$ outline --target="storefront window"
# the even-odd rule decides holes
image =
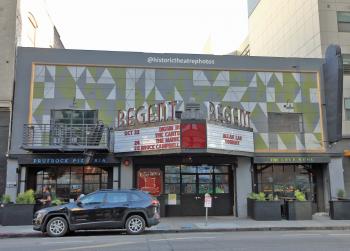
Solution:
[[[281,198],[294,198],[294,193],[297,189],[305,193],[307,198],[313,200],[313,194],[311,193],[311,189],[313,181],[312,178],[312,174],[308,171],[312,167],[309,165],[274,165],[268,164],[270,165],[257,165],[256,172],[257,170],[258,191],[263,192],[267,194],[271,194],[279,196]]]
[[[79,167],[71,166],[73,167],[50,167],[43,170],[37,172],[36,177],[36,193],[40,196],[42,193],[44,187],[48,186],[53,196],[67,201],[71,198],[75,199],[81,194],[87,194],[96,190],[108,188],[108,171],[103,168],[91,166]]]
[[[174,193],[179,194],[206,194],[204,193],[216,194],[229,193],[229,166],[219,166],[201,165],[195,166],[185,165],[177,166],[165,166],[165,180],[164,184],[165,190],[164,189],[165,194],[170,194]]]

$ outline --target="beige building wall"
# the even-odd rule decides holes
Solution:
[[[55,47],[55,39],[54,25],[46,9],[46,4],[44,0],[1,0],[0,3],[0,82],[0,108],[10,110],[13,90],[14,72],[15,56],[16,46],[50,48]]]
[[[18,7],[19,14],[17,20],[17,24],[20,28],[20,32],[18,34],[18,41],[17,45],[24,47],[30,47],[53,48],[54,46],[55,35],[54,32],[54,25],[47,11],[46,4],[45,0],[20,0]]]
[[[249,34],[250,54],[254,56],[268,56],[291,57],[321,57],[321,50],[320,27],[318,11],[318,0],[261,0],[249,18]]]
[[[15,59],[16,37],[16,1],[12,0],[1,0],[0,3],[0,107],[4,110],[10,110],[13,90],[14,68]]]
[[[350,32],[338,32],[337,17],[337,11],[345,11],[350,12],[350,0],[319,0],[319,13],[321,33],[321,39],[322,55],[324,55],[325,51],[329,44],[337,44],[341,46],[343,54],[350,54]]]
[[[350,12],[350,0],[261,0],[249,18],[249,34],[250,54],[256,56],[271,56],[294,57],[324,57],[326,48],[331,44],[338,44],[342,47],[342,52],[346,54],[350,53],[350,32],[338,32],[337,17],[337,11],[346,11]]]

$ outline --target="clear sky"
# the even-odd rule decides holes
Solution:
[[[69,49],[93,49],[100,50],[181,53],[202,53],[209,52],[215,54],[227,54],[237,49],[247,34],[247,11],[246,0],[124,0],[46,0],[50,14],[60,34],[65,47]]]

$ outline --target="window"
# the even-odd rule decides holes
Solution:
[[[337,16],[338,30],[340,32],[350,32],[350,12],[346,12],[341,11],[337,12]]]
[[[61,199],[67,201],[71,198],[77,198],[81,194],[87,194],[95,191],[101,189],[105,189],[111,186],[108,181],[108,173],[107,168],[105,168],[90,166],[81,167],[75,166],[67,166],[65,167],[51,167],[45,168],[41,170],[36,173],[36,193],[40,196],[44,187],[48,186],[53,196]]]
[[[102,131],[103,127],[98,126],[94,126],[97,122],[97,110],[76,110],[66,109],[64,110],[51,110],[51,121],[50,130],[51,132],[50,143],[54,145],[59,145],[63,144],[68,145],[85,145],[98,144],[101,139],[102,135]]]
[[[84,204],[98,204],[103,203],[105,195],[105,193],[96,193],[91,195],[85,196],[81,199],[79,200]]]
[[[315,195],[312,190],[313,186],[313,176],[311,172],[311,165],[297,165],[287,164],[273,165],[270,164],[266,165],[257,165],[256,169],[258,188],[258,192],[263,192],[267,194],[271,194],[276,195],[281,198],[294,198],[294,191],[298,189],[306,194],[307,199],[311,200],[315,200]]]
[[[131,195],[131,201],[142,201],[143,199],[140,195],[133,193],[129,194]]]
[[[204,193],[217,194],[230,193],[229,184],[229,166],[224,165],[220,166],[201,165],[199,166],[182,165],[180,166],[165,166],[165,194],[206,194]]]
[[[119,193],[107,193],[107,197],[106,199],[107,203],[123,203],[128,201],[128,194],[126,193],[121,193],[117,192]]]
[[[276,113],[270,112],[272,113],[268,113],[268,119],[269,131],[273,133],[288,132],[296,132],[298,133],[303,132],[303,123],[302,114],[296,113]]]
[[[177,166],[165,166],[165,194],[180,194],[180,166],[176,165]]]
[[[36,36],[38,25],[35,18],[33,14],[29,12],[28,15],[29,23],[29,27],[28,32],[27,34],[28,38],[32,45],[32,47],[36,47]]]
[[[98,116],[97,110],[77,110],[66,109],[62,110],[52,110],[51,114],[51,118],[52,118],[51,124],[76,124],[80,125],[91,124],[96,124],[98,119],[97,120]]]
[[[350,98],[344,98],[344,106],[345,116],[345,120],[349,121],[350,119]]]

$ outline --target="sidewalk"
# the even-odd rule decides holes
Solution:
[[[343,220],[339,221],[335,220],[330,220],[329,216],[313,216],[313,220],[299,221],[289,221],[285,220],[279,221],[257,221],[249,219],[234,218],[233,216],[227,216],[223,217],[217,216],[210,216],[207,225],[205,223],[205,217],[180,217],[162,218],[160,224],[151,228],[147,229],[147,232],[156,233],[194,232],[243,231],[265,231],[310,230],[350,230],[350,220]],[[29,237],[42,236],[43,233],[32,230],[32,226],[0,226],[0,238]]]

